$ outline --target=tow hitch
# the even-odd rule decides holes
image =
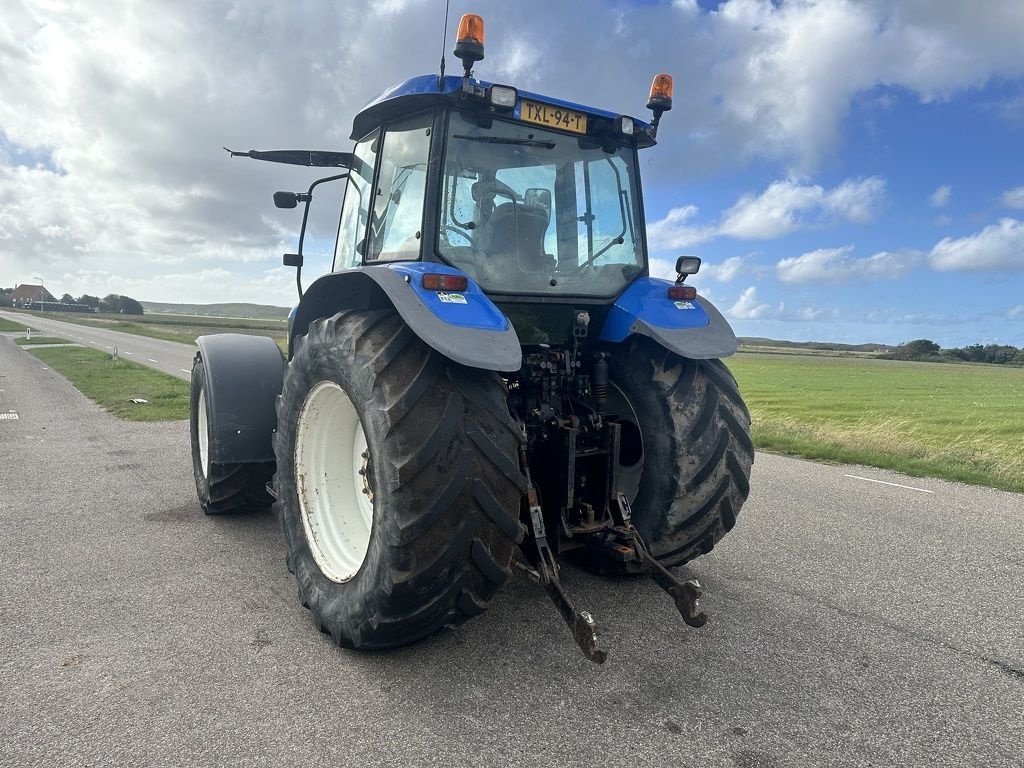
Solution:
[[[581,539],[591,562],[610,564],[606,570],[647,573],[673,600],[687,626],[698,628],[706,624],[707,616],[700,608],[701,586],[696,579],[681,581],[653,557],[639,532],[632,524],[629,504],[624,494],[618,492],[615,504],[609,505],[610,519],[604,526],[577,536]],[[577,609],[559,580],[557,560],[548,541],[542,508],[531,479],[526,458],[525,444],[520,446],[520,462],[527,480],[526,503],[528,507],[527,525],[530,534],[523,546],[533,545],[526,553],[534,568],[534,572],[570,630],[584,656],[595,663],[602,664],[607,658],[607,652],[598,647],[598,626],[591,612]]]

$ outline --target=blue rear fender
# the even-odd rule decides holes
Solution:
[[[346,309],[372,309],[392,306],[420,339],[446,357],[460,364],[471,367],[504,372],[518,371],[521,366],[521,347],[514,329],[505,316],[483,292],[477,284],[462,271],[439,263],[399,262],[350,269],[324,275],[312,284],[305,293],[291,323],[290,338],[304,334],[312,321]],[[467,289],[460,291],[436,291],[423,288],[423,276],[428,273],[467,278]]]
[[[725,357],[734,354],[737,348],[736,336],[726,320],[710,302],[701,297],[686,301],[668,299],[668,290],[675,283],[659,278],[643,277],[632,283],[617,299],[607,317],[600,335],[601,341],[622,342],[633,334],[647,335],[669,350],[690,359],[708,359]]]

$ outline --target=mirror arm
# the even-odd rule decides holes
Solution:
[[[314,188],[320,184],[349,177],[347,173],[322,178],[315,181],[309,186],[307,193],[303,196],[298,196],[301,200],[304,196],[305,202],[304,211],[300,231],[298,247],[298,264],[296,268],[296,284],[300,302],[303,295],[301,276],[303,257],[303,249],[310,205]]]

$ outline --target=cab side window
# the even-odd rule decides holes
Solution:
[[[370,193],[379,142],[379,130],[357,144],[354,151],[357,161],[348,176],[345,196],[340,219],[335,252],[334,270],[357,266],[362,262],[365,245],[364,241],[371,197]]]
[[[388,126],[383,138],[376,187],[373,191],[372,211],[365,255],[367,260],[415,260],[419,258],[422,241],[422,228],[432,113],[421,113]]]

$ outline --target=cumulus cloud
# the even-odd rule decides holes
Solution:
[[[923,261],[922,255],[915,251],[880,252],[865,258],[852,257],[854,246],[848,245],[839,248],[819,249],[794,257],[781,259],[776,265],[776,274],[781,281],[792,283],[810,283],[817,282],[840,283],[852,279],[896,279],[906,275]]]
[[[962,238],[945,238],[934,246],[928,257],[932,268],[943,271],[1024,271],[1024,223],[1014,218],[1003,218],[996,224],[991,225],[976,233]]]
[[[765,319],[772,311],[771,305],[761,302],[758,297],[756,287],[751,286],[743,290],[737,301],[728,309],[727,313],[731,318],[748,320]]]
[[[698,224],[694,220],[700,210],[693,204],[672,208],[664,218],[648,224],[648,234],[652,250],[657,251],[690,247],[721,236],[747,240],[776,238],[801,229],[824,226],[839,221],[862,223],[870,221],[884,201],[885,181],[877,176],[864,179],[848,179],[831,189],[794,180],[776,180],[761,193],[744,195],[713,224]]]
[[[924,101],[947,98],[959,90],[986,82],[994,69],[1015,75],[1024,69],[1015,42],[1024,23],[1024,11],[1011,1],[986,6],[986,13],[975,13],[962,4],[909,2],[861,3],[850,0],[774,3],[763,0],[736,0],[724,3],[709,17],[712,34],[721,49],[710,85],[730,121],[757,129],[753,134],[741,134],[739,150],[792,157],[796,166],[807,170],[834,148],[839,136],[839,126],[854,96],[880,86],[900,86]]]
[[[0,132],[0,209],[5,216],[0,237],[0,282],[10,283],[32,273],[73,274],[84,268],[136,279],[221,266],[241,285],[258,279],[282,247],[292,249],[299,217],[273,210],[267,194],[277,188],[305,189],[314,174],[302,169],[226,160],[220,146],[347,148],[352,114],[383,89],[414,74],[436,71],[442,20],[437,4],[418,0],[386,0],[369,11],[356,0],[315,0],[291,5],[268,1],[186,4],[152,0],[143,6],[129,0],[84,0],[73,4],[12,0],[0,15]],[[487,57],[476,69],[483,78],[511,77],[518,84],[622,113],[640,114],[653,71],[670,71],[677,77],[676,110],[666,116],[653,177],[742,165],[752,158],[765,158],[797,173],[810,173],[840,140],[840,124],[857,94],[881,88],[922,100],[943,99],[991,80],[1024,74],[1018,43],[1024,29],[1024,8],[1018,0],[986,3],[984,13],[963,2],[895,2],[726,0],[707,12],[692,0],[635,5],[526,0],[489,7]],[[737,238],[837,220],[869,219],[875,205],[857,206],[863,191],[852,187],[826,200],[790,181],[793,208],[759,213],[754,201],[725,220]],[[661,242],[676,249],[712,236],[684,216],[660,232]],[[183,300],[189,295],[154,295],[140,287],[140,298]],[[291,297],[263,295],[252,299],[284,303]],[[578,34],[580,17],[590,19],[587,35]],[[454,3],[451,17],[473,8]]]
[[[1001,199],[1003,204],[1008,207],[1020,209],[1024,209],[1024,186],[1020,186],[1012,189],[1006,190],[1003,194]]]
[[[928,198],[929,203],[932,207],[941,208],[946,206],[949,202],[952,192],[952,185],[942,185],[935,190]]]
[[[663,219],[648,223],[647,228],[648,243],[653,251],[663,251],[690,247],[711,239],[714,235],[713,228],[706,226],[698,226],[691,223],[692,219],[698,214],[699,210],[695,205],[686,205],[680,207],[672,208]]]
[[[727,211],[717,229],[717,233],[741,239],[766,239],[780,236],[804,227],[836,220],[845,220],[862,223],[870,220],[882,202],[885,190],[885,180],[875,177],[859,180],[849,179],[829,191],[818,185],[809,185],[790,180],[774,181],[761,195],[746,195]]]
[[[727,283],[749,270],[748,259],[742,256],[728,257],[721,264],[707,263],[703,264],[699,273],[700,276],[723,283]]]

